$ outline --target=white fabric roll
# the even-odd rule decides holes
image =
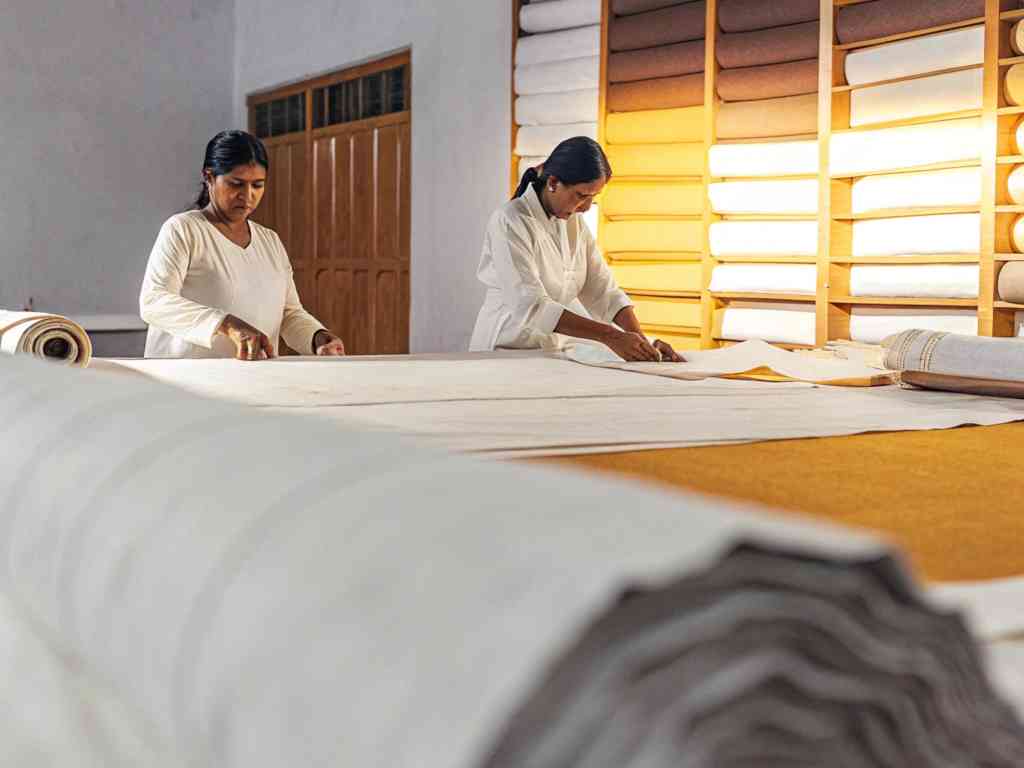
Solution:
[[[708,192],[713,212],[720,214],[753,214],[816,213],[818,209],[818,181],[811,179],[796,179],[798,180],[717,182],[709,185]]]
[[[732,303],[722,311],[720,337],[729,340],[746,340],[759,339],[770,342],[809,345],[814,345],[816,338],[816,319],[814,304],[746,304]]]
[[[519,19],[521,31],[528,33],[541,33],[601,23],[601,0],[549,0],[548,2],[527,4],[521,7]]]
[[[547,93],[518,97],[515,102],[515,118],[518,125],[523,126],[552,125],[561,125],[573,123],[596,122],[598,117],[599,92],[596,88],[558,93]]]
[[[793,293],[814,295],[816,291],[817,267],[812,264],[736,264],[719,264],[713,270],[710,288],[711,292]]]
[[[943,215],[906,217],[859,221],[854,223],[852,241],[852,256],[883,256],[913,254],[971,254],[980,252],[980,214],[947,214]]]
[[[850,112],[850,125],[856,126],[921,117],[981,108],[983,69],[976,68],[856,90],[851,93]]]
[[[1024,253],[1024,216],[1018,216],[1015,220],[1012,228],[1011,235],[1012,244],[1015,251],[1020,253]]]
[[[850,338],[854,341],[870,344],[879,344],[885,337],[915,328],[971,335],[977,335],[977,314],[972,310],[926,309],[915,308],[899,309],[880,307],[853,307],[850,319]]]
[[[561,125],[529,126],[520,128],[517,132],[517,140],[515,153],[521,157],[530,156],[542,156],[546,159],[560,142],[566,139],[578,136],[585,136],[597,140],[597,124],[592,122]]]
[[[1010,43],[1013,50],[1017,55],[1024,55],[1024,20],[1018,20],[1013,26],[1010,33]]]
[[[517,41],[515,63],[518,67],[585,57],[600,56],[601,29],[600,24],[596,25],[520,37]]]
[[[853,265],[850,275],[850,295],[860,297],[956,298],[973,299],[979,296],[979,266],[966,264],[936,264],[932,265]]]
[[[816,221],[721,221],[710,224],[710,247],[712,256],[785,255],[815,256],[817,252],[818,225]]]
[[[1020,165],[1015,167],[1008,176],[1007,181],[1007,193],[1012,203],[1019,205],[1024,205],[1024,165]]]
[[[1016,150],[1019,154],[1024,154],[1024,118],[1021,118],[1018,122],[1014,134],[1014,142]]]
[[[918,173],[903,173],[865,177],[855,181],[852,186],[852,211],[856,214],[893,208],[974,205],[981,204],[982,177],[980,166]]]
[[[529,95],[541,93],[554,93],[567,91],[599,88],[600,56],[590,56],[527,66],[516,66],[515,71],[515,91],[517,95]]]
[[[522,178],[523,174],[530,168],[545,162],[547,156],[528,156],[524,157],[520,157],[519,160],[518,173],[520,178]]]
[[[817,141],[792,141],[743,144],[714,144],[709,150],[709,159],[711,175],[719,178],[753,176],[802,175],[817,174],[819,164],[819,153]]]
[[[1024,64],[1018,64],[1011,65],[1007,70],[1004,77],[1004,95],[1009,104],[1014,105],[1020,105],[1024,104]]]
[[[92,345],[87,332],[78,324],[64,316],[34,312],[13,312],[0,310],[0,353],[29,355],[52,362],[78,367],[87,367],[92,357]]]
[[[875,130],[844,132],[833,135],[831,141],[831,174],[846,175],[902,169],[937,163],[980,159],[983,138],[981,121],[978,117]]]
[[[983,63],[984,59],[984,25],[953,30],[849,52],[844,63],[847,82],[851,85],[859,85]]]

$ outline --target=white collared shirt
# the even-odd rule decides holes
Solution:
[[[593,319],[608,323],[625,307],[633,304],[618,286],[582,216],[574,213],[566,221],[547,215],[534,189],[531,185],[522,196],[505,204],[492,215],[487,228],[478,275],[488,290],[477,320],[469,351],[487,351],[496,348],[550,348],[559,345],[559,335],[553,332],[563,314],[577,298]]]

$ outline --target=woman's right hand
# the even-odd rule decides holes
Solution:
[[[274,357],[273,347],[268,337],[256,328],[245,321],[233,315],[227,314],[217,332],[226,336],[236,345],[236,359],[243,360],[266,360]]]
[[[660,353],[652,346],[642,334],[616,330],[604,343],[627,362],[660,362],[662,358]]]

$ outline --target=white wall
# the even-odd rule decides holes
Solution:
[[[196,190],[204,145],[215,132],[230,126],[233,116],[234,0],[3,0],[0,26],[0,306],[19,306],[31,295],[39,308],[68,313],[137,313],[137,295],[148,254],[162,220],[186,206]]]
[[[487,217],[507,196],[510,99],[511,12],[509,0],[303,0],[289,4],[273,0],[236,0],[236,123],[245,124],[245,97],[248,93],[350,65],[407,47],[412,49],[412,351],[465,351],[483,292],[475,274]]]

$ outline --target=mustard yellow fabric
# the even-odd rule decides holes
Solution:
[[[697,252],[701,250],[704,233],[702,223],[698,218],[694,220],[660,220],[604,221],[601,230],[601,246],[605,254],[612,254],[618,251],[641,251],[662,252],[666,251]]]
[[[700,215],[703,209],[704,189],[700,182],[680,183],[658,182],[623,182],[613,178],[612,182],[605,188],[600,205],[601,210],[605,216],[639,215]]]
[[[605,127],[605,140],[611,144],[634,144],[696,142],[703,140],[704,106],[697,106],[684,108],[616,113],[608,114]]]
[[[704,143],[676,143],[674,144],[627,144],[609,145],[605,147],[615,178],[646,176],[702,176],[704,160]]]
[[[625,290],[646,291],[700,291],[702,286],[702,266],[700,262],[621,262],[615,261],[610,266],[619,287]]]
[[[664,298],[630,294],[634,305],[634,311],[642,325],[651,326],[666,326],[692,328],[699,328],[701,318],[700,299]]]

